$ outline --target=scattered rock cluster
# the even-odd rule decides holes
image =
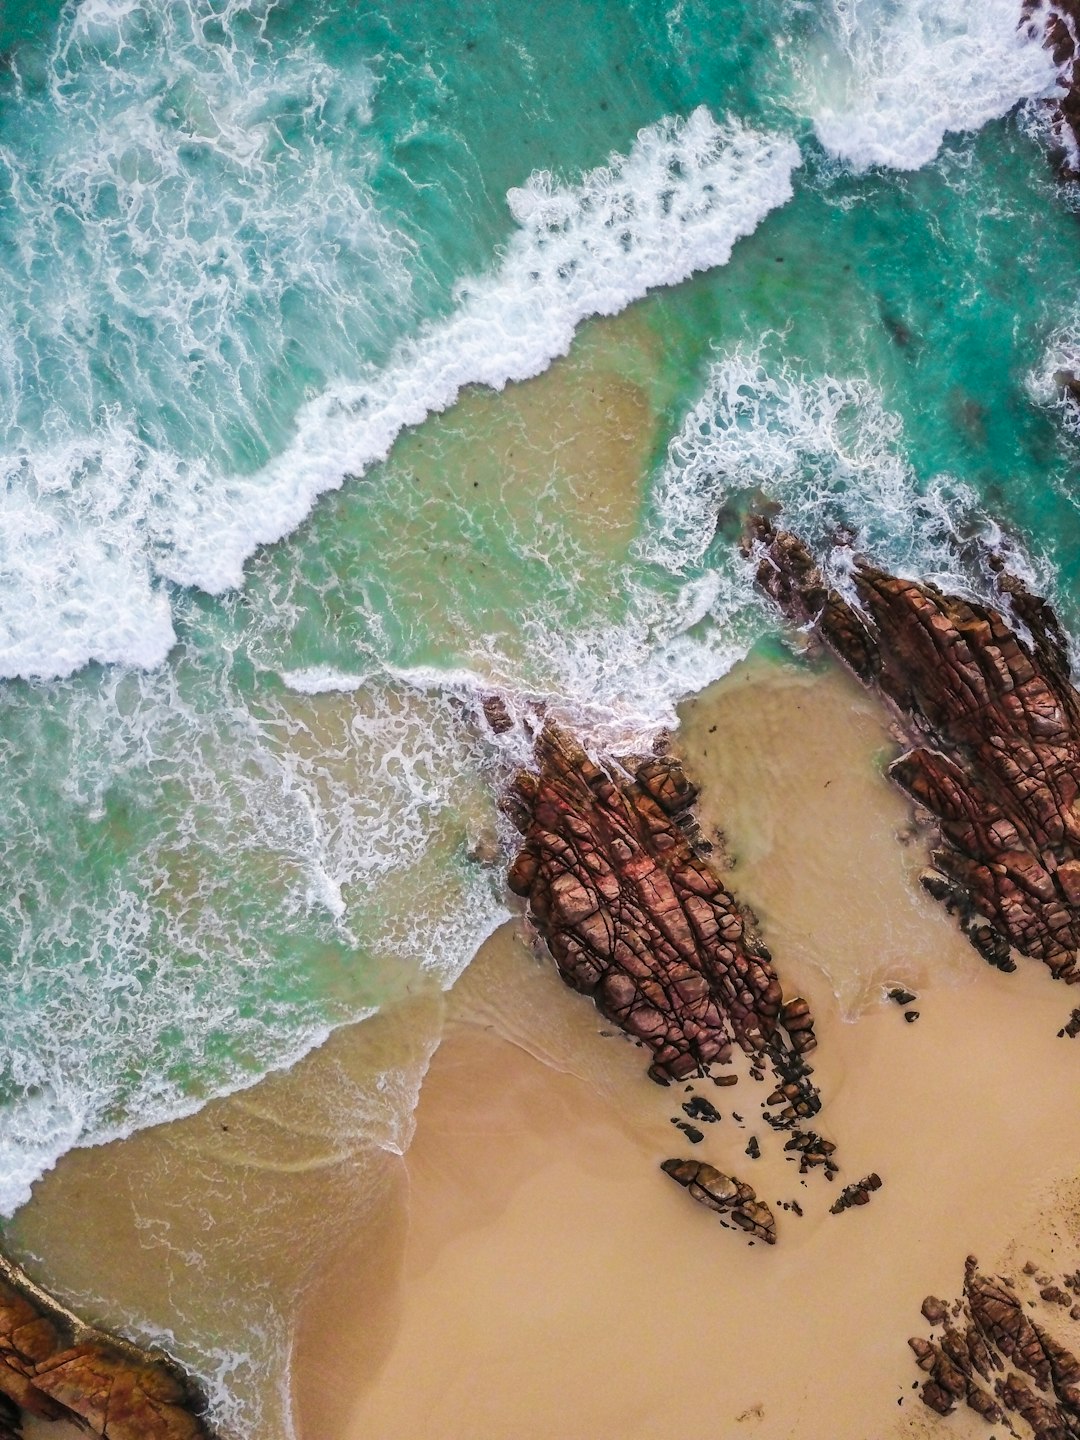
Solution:
[[[108,1440],[207,1440],[208,1433],[195,1411],[195,1398],[181,1375],[169,1364],[126,1343],[86,1327],[47,1298],[10,1262],[0,1259],[0,1440],[20,1440],[22,1412],[50,1421],[66,1420]]]
[[[1080,1433],[1080,1361],[1029,1315],[1029,1310],[1006,1279],[980,1274],[975,1257],[967,1258],[963,1296],[951,1309],[931,1295],[923,1302],[923,1315],[942,1332],[934,1339],[915,1337],[908,1341],[919,1366],[928,1376],[921,1389],[924,1403],[939,1414],[948,1416],[962,1400],[992,1425],[1007,1424],[1005,1411],[1019,1415],[1031,1428],[1036,1440],[1074,1440]]]
[[[794,1151],[799,1157],[799,1174],[806,1174],[809,1170],[819,1167],[823,1168],[826,1178],[831,1181],[840,1168],[832,1158],[836,1148],[834,1144],[824,1139],[814,1131],[804,1131],[796,1129],[784,1145],[785,1151]]]
[[[788,1050],[779,1045],[771,1044],[766,1048],[777,1083],[777,1088],[769,1096],[765,1104],[771,1107],[779,1107],[772,1116],[767,1111],[765,1117],[774,1128],[782,1129],[792,1128],[798,1121],[811,1118],[821,1110],[820,1095],[810,1078],[814,1072],[798,1049]]]
[[[828,586],[803,541],[759,519],[751,524],[758,558],[757,583],[791,621],[811,629],[866,684],[888,699],[897,711],[910,746],[890,767],[889,775],[937,820],[940,842],[924,880],[927,890],[955,911],[973,944],[990,962],[1011,970],[1010,948],[1043,961],[1055,976],[1074,981],[1080,936],[1080,699],[1071,684],[1064,636],[1050,606],[998,567],[997,584],[1003,610],[945,594],[934,585],[897,578],[858,558],[849,565],[854,602]]]
[[[711,1065],[729,1062],[735,1044],[753,1057],[807,1053],[816,1042],[806,1001],[786,1002],[769,953],[703,853],[691,808],[698,792],[675,760],[655,755],[624,767],[613,760],[594,761],[569,733],[548,722],[535,743],[537,769],[518,772],[504,803],[525,840],[507,876],[511,890],[528,900],[530,913],[567,984],[592,998],[604,1015],[653,1052],[649,1074],[662,1085],[707,1073]]]
[[[881,1188],[883,1182],[877,1173],[873,1172],[859,1181],[844,1187],[831,1207],[829,1212],[835,1215],[851,1208],[866,1205],[869,1201],[871,1193]]]
[[[724,1174],[711,1165],[691,1160],[669,1159],[662,1163],[661,1169],[685,1188],[693,1199],[720,1214],[723,1220],[729,1219],[740,1229],[770,1245],[776,1242],[775,1219],[768,1205],[757,1197],[752,1187]]]

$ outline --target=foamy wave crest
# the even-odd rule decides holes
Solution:
[[[175,640],[170,603],[164,585],[154,575],[143,542],[148,494],[128,486],[140,446],[122,426],[113,422],[98,436],[0,456],[0,675],[49,676],[73,672],[93,660],[119,657],[148,669],[162,661]]]
[[[678,575],[690,575],[706,564],[720,513],[752,492],[782,506],[783,522],[822,548],[840,527],[854,534],[854,544],[891,568],[967,594],[973,590],[971,538],[979,537],[991,548],[1008,553],[1010,564],[1038,586],[1047,586],[1050,575],[1036,572],[980,507],[975,490],[945,474],[921,482],[903,452],[902,422],[885,408],[877,390],[867,381],[804,376],[765,364],[758,353],[739,352],[714,365],[704,392],[673,440],[653,494],[653,520],[638,543],[640,556]],[[752,603],[751,570],[721,557],[720,564],[732,563],[725,604]]]
[[[1025,379],[1025,387],[1031,399],[1038,405],[1059,411],[1061,422],[1065,430],[1074,436],[1080,436],[1080,402],[1066,386],[1080,376],[1080,316],[1076,316],[1054,331],[1047,342],[1041,362],[1029,372]]]
[[[72,1146],[98,1143],[196,1110],[211,1096],[245,1088],[272,1069],[287,1068],[339,1026],[367,1016],[423,971],[450,985],[507,910],[489,872],[466,859],[467,836],[491,824],[492,799],[473,743],[450,699],[382,682],[365,685],[363,694],[293,694],[274,684],[245,704],[211,668],[186,672],[183,660],[149,674],[116,670],[56,687],[45,707],[39,691],[11,688],[1,698],[7,775],[0,831],[8,882],[0,898],[0,936],[10,994],[0,1066],[0,1215],[23,1204],[34,1181]]]
[[[208,493],[207,532],[212,532],[212,496],[205,477],[264,460],[287,442],[288,420],[310,385],[340,372],[359,353],[386,355],[413,309],[412,288],[418,269],[405,238],[376,211],[370,179],[379,159],[369,131],[373,77],[330,67],[309,43],[272,47],[260,36],[273,0],[241,0],[222,7],[199,0],[88,0],[63,8],[53,51],[24,83],[18,52],[9,58],[0,134],[0,473],[4,479],[4,563],[0,567],[0,675],[62,676],[94,659],[157,664],[173,641],[165,589],[153,559],[180,493],[200,483]]]
[[[792,140],[760,133],[735,122],[719,124],[701,107],[684,120],[666,120],[641,131],[628,156],[617,156],[573,185],[562,185],[544,171],[507,195],[517,225],[498,269],[487,277],[460,283],[455,314],[404,348],[387,370],[361,385],[333,387],[299,414],[295,438],[284,453],[254,476],[211,482],[182,493],[166,533],[168,556],[158,557],[157,568],[171,579],[216,593],[241,583],[243,562],[258,544],[278,539],[302,521],[316,496],[385,456],[399,431],[452,404],[464,385],[476,382],[496,389],[539,373],[569,348],[577,324],[591,315],[613,315],[654,287],[675,284],[699,270],[725,264],[737,239],[751,233],[769,211],[789,200],[800,151]]]
[[[913,171],[933,161],[947,133],[974,131],[1009,112],[1020,101],[1054,95],[1059,85],[1055,65],[1038,38],[1021,29],[1019,0],[962,0],[946,5],[936,0],[833,0],[832,44],[818,52],[813,62],[803,68],[807,104],[817,137],[826,150],[860,172],[876,166]]]

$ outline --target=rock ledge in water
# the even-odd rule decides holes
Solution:
[[[1074,982],[1080,935],[1080,699],[1072,685],[1064,637],[1051,607],[996,565],[1001,609],[945,594],[934,585],[895,577],[860,558],[850,568],[855,604],[827,585],[804,542],[760,519],[752,522],[760,586],[792,623],[809,628],[866,683],[896,708],[910,746],[890,767],[889,775],[938,821],[940,844],[922,884],[958,914],[966,934],[989,962],[1011,970],[1010,948],[1043,961],[1055,976]]]
[[[17,1440],[21,1433],[20,1416],[24,1411],[46,1421],[67,1420],[106,1440],[208,1440],[209,1433],[196,1413],[197,1401],[185,1378],[166,1358],[86,1326],[37,1287],[17,1266],[0,1256],[0,1440]]]

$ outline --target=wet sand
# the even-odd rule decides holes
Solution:
[[[381,1361],[395,1334],[407,1208],[402,1150],[408,1145],[415,1092],[440,1033],[444,1003],[424,944],[461,895],[454,860],[477,840],[495,846],[492,797],[477,770],[464,765],[460,782],[422,857],[378,880],[380,914],[388,920],[388,943],[376,924],[355,970],[329,952],[323,984],[343,1016],[382,1003],[380,1016],[336,1031],[321,1048],[292,1067],[190,1116],[110,1144],[66,1153],[6,1229],[6,1244],[32,1274],[90,1320],[145,1339],[160,1335],[183,1362],[206,1377],[215,1396],[232,1395],[216,1416],[224,1440],[257,1432],[260,1440],[290,1440],[288,1352],[297,1300],[326,1262],[376,1267],[365,1301],[365,1324],[349,1352],[353,1296],[348,1294],[336,1352],[359,1373]],[[498,393],[470,388],[452,410],[401,436],[390,462],[367,482],[395,485],[414,470],[425,477],[412,499],[386,511],[390,552],[404,549],[417,568],[414,617],[446,615],[446,586],[424,545],[434,509],[488,507],[525,547],[547,557],[572,544],[583,575],[602,590],[622,564],[633,534],[667,395],[656,371],[656,335],[635,310],[584,326],[571,353],[535,379]],[[445,747],[456,743],[441,699],[413,692],[300,694],[272,690],[264,697],[266,733],[319,780],[325,807],[344,826],[377,826],[396,796],[372,777],[370,727],[386,709],[410,717],[421,741]],[[507,565],[504,608],[520,606],[519,576]],[[190,902],[200,876],[177,870],[177,892]],[[398,917],[433,921],[405,937],[393,927]],[[326,502],[363,504],[363,491],[350,491]]]
[[[1073,1042],[1056,1038],[1075,996],[1028,962],[1012,977],[989,970],[913,882],[920,858],[906,802],[877,772],[890,743],[877,710],[843,674],[748,663],[687,707],[679,744],[694,775],[705,782],[703,820],[723,825],[737,862],[730,883],[757,911],[788,993],[805,992],[816,1011],[820,1045],[813,1062],[825,1105],[817,1127],[838,1144],[842,1173],[831,1187],[819,1173],[801,1177],[760,1115],[767,1088],[743,1075],[731,1090],[696,1083],[725,1116],[693,1147],[670,1124],[684,1095],[645,1080],[641,1053],[604,1026],[508,928],[493,938],[450,996],[450,1023],[421,1093],[415,1140],[407,1155],[408,1213],[390,1331],[385,1324],[385,1262],[340,1260],[308,1295],[294,1352],[293,1381],[300,1440],[503,1440],[507,1436],[642,1440],[685,1431],[828,1440],[936,1433],[941,1423],[919,1404],[906,1337],[928,1331],[918,1309],[924,1294],[956,1295],[969,1251],[990,1266],[1032,1258],[1058,1275],[1078,1264],[1080,1189],[1073,1183],[1080,1119],[1069,1102],[1080,1057]],[[656,1168],[669,1155],[694,1155],[750,1181],[770,1204],[798,1199],[805,1216],[778,1209],[779,1245],[754,1247],[695,1204]],[[868,1206],[833,1217],[827,1210],[839,1186],[872,1170],[885,1181]],[[909,1024],[880,988],[901,981],[918,990],[918,1020]],[[954,1437],[989,1433],[967,1412],[947,1422]],[[1054,1316],[1056,1334],[1075,1344],[1077,1327]],[[743,1152],[753,1134],[764,1152],[756,1162]],[[369,1329],[372,1311],[383,1314],[377,1346]]]

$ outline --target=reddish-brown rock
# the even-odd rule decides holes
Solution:
[[[1033,39],[1042,43],[1051,53],[1058,72],[1061,90],[1049,103],[1053,124],[1062,153],[1060,169],[1063,178],[1072,180],[1080,177],[1080,31],[1080,0],[1021,0],[1021,23]]]
[[[19,1440],[19,1412],[27,1412],[47,1421],[67,1419],[108,1440],[206,1440],[207,1430],[195,1412],[195,1398],[181,1375],[167,1361],[84,1325],[48,1298],[12,1263],[0,1257],[0,1440]]]
[[[946,1318],[947,1307],[935,1299],[923,1312],[942,1317],[943,1333],[938,1341],[913,1338],[909,1343],[920,1369],[929,1375],[922,1387],[922,1398],[929,1408],[946,1415],[961,1398],[990,1424],[1001,1424],[1004,1409],[1020,1415],[1038,1440],[1067,1440],[1080,1434],[1080,1361],[1035,1318],[1032,1299],[1022,1299],[1006,1279],[980,1274],[974,1257],[967,1258],[963,1298],[953,1308],[966,1323],[961,1331]],[[997,1401],[977,1382],[976,1375],[989,1382],[994,1372],[1000,1372],[994,1383]],[[1006,1373],[1006,1361],[1029,1377],[1035,1388],[1018,1373]]]
[[[794,623],[809,628],[865,682],[893,704],[910,745],[891,765],[889,775],[938,820],[940,843],[922,883],[958,913],[966,933],[986,959],[1010,970],[1010,948],[1043,961],[1054,974],[1073,981],[1080,938],[1080,699],[1071,684],[1064,637],[1050,606],[1000,569],[997,578],[999,608],[945,594],[932,584],[897,578],[861,559],[851,562],[852,600],[828,587],[804,543],[762,521],[754,522],[759,585]]]
[[[691,1196],[701,1204],[732,1220],[740,1229],[770,1245],[776,1242],[775,1219],[768,1205],[757,1197],[752,1187],[724,1174],[709,1164],[690,1160],[669,1159],[661,1165],[662,1170],[686,1189]]]
[[[777,1092],[785,1124],[813,1113],[818,1103],[800,1056],[816,1044],[806,1001],[785,1002],[770,954],[704,855],[689,808],[697,793],[676,761],[655,756],[636,763],[631,774],[614,760],[594,760],[569,734],[549,723],[536,742],[536,769],[517,774],[505,804],[525,840],[508,873],[510,888],[529,901],[529,911],[567,984],[593,999],[604,1015],[653,1052],[649,1075],[664,1084],[699,1074],[730,1059],[734,1044],[751,1054],[768,1054],[780,1079],[793,1087],[790,1094]]]

